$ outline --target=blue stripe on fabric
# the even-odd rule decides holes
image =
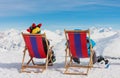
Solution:
[[[78,57],[82,57],[82,51],[81,46],[81,42],[80,38],[81,40],[80,35],[79,33],[75,33],[74,36],[74,40],[75,44],[74,42],[75,45],[76,53]]]
[[[31,36],[30,39],[32,46],[33,51],[36,58],[40,58],[40,55],[38,51],[36,38]]]

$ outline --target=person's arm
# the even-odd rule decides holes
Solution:
[[[94,42],[91,38],[90,41],[92,45],[93,48],[96,44],[95,41]]]

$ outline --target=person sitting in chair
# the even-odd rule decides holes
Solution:
[[[92,40],[92,39],[90,39],[87,37],[87,49],[88,49],[88,53],[90,57],[90,43],[89,42],[91,42],[92,45],[92,48],[96,45],[95,41]],[[93,58],[92,59],[94,65],[97,62],[96,52],[92,49],[93,52],[94,54],[93,54]],[[79,64],[80,64],[80,59],[79,58],[73,57],[73,61]],[[81,30],[81,29],[74,29],[74,30]],[[89,40],[90,40],[90,41]]]
[[[88,49],[88,54],[90,56],[90,43],[89,42],[91,42],[92,45],[92,48],[97,44],[92,39],[90,39],[87,37],[87,49]],[[93,64],[95,64],[97,62],[97,59],[96,59],[96,53],[95,50],[92,49],[92,50],[94,54],[93,54],[93,57],[92,60],[93,60]],[[80,63],[80,59],[75,57],[73,58],[73,61],[79,64]],[[90,40],[90,41],[89,40]]]
[[[37,24],[33,23],[32,26],[30,26],[27,30],[29,33],[34,34],[40,34],[41,33],[41,29],[39,28],[43,25],[41,24],[35,25]],[[43,42],[43,46],[46,54],[47,56],[47,49],[48,51],[47,44],[48,43],[49,46],[50,44],[49,40],[48,39],[46,44],[46,42],[45,38],[42,38]],[[54,64],[52,63],[56,61],[55,55],[53,50],[51,51],[52,53],[52,62],[51,59],[48,63],[49,66],[52,66]],[[48,61],[50,58],[50,56],[48,56]]]

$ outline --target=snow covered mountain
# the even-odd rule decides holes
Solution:
[[[113,32],[112,28],[98,28],[92,27],[91,29],[90,27],[91,34],[91,38],[96,41],[96,44],[95,49],[97,53],[97,55],[101,55],[115,57],[120,57],[120,52],[119,54],[120,48],[119,49],[120,45],[119,43],[120,41],[120,32],[114,31]],[[3,32],[2,30],[0,33],[0,50],[5,51],[16,50],[23,49],[24,45],[23,39],[21,33],[22,32],[28,33],[25,30],[21,31],[19,31],[15,29],[11,29]],[[52,45],[54,46],[54,50],[58,50],[57,49],[59,45],[59,49],[61,46],[61,50],[64,50],[65,46],[64,47],[65,41],[65,39],[64,32],[59,30],[53,31],[47,30],[43,30],[42,33],[44,33],[45,32],[47,37],[49,40],[51,44]]]
[[[21,38],[21,35],[19,31],[14,29],[10,29],[10,30],[2,32],[0,32],[0,48],[10,51],[8,50],[18,50],[20,47],[21,49],[21,47],[23,43],[21,42],[23,42]]]
[[[120,58],[120,43],[119,45],[120,39],[120,31],[114,31],[110,28],[90,28],[91,34],[91,38],[96,41],[96,45],[94,48],[98,56],[99,55],[103,55],[109,57],[111,58],[107,58],[109,60],[110,64],[109,68],[106,69],[102,68],[92,68],[89,72],[88,76],[76,75],[67,75],[63,74],[64,70],[65,70],[64,66],[65,62],[65,41],[66,43],[64,32],[59,30],[53,31],[47,30],[43,30],[42,33],[45,32],[47,36],[47,37],[50,41],[51,45],[55,46],[53,48],[56,56],[56,61],[53,66],[48,66],[48,69],[44,71],[46,72],[40,73],[32,73],[34,72],[28,73],[19,73],[21,66],[23,54],[24,42],[22,37],[21,32],[27,33],[26,30],[21,31],[15,30],[17,29],[12,29],[5,31],[4,32],[0,31],[0,78],[47,78],[45,77],[50,78],[56,77],[59,78],[81,78],[79,77],[86,78],[119,78],[120,74],[120,60],[116,58],[118,58]],[[29,59],[28,55],[26,55],[26,59],[25,61]],[[111,59],[112,56],[112,58],[114,58],[116,59]]]
[[[18,50],[24,47],[24,42],[22,37],[21,32],[27,33],[29,33],[24,30],[23,31],[19,31],[15,29],[11,29],[3,32],[2,30],[0,33],[0,49],[5,50],[3,51],[17,50]],[[57,31],[53,32],[48,30],[43,30],[42,33],[44,33],[45,31],[48,40],[50,41],[51,45],[55,46],[57,43],[62,42],[60,41],[64,38],[63,33],[63,31],[61,34],[61,31]]]

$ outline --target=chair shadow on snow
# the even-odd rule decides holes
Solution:
[[[0,63],[0,68],[3,69],[17,69],[18,73],[21,67],[21,63]]]
[[[0,63],[0,69],[4,69],[2,70],[6,69],[10,70],[10,69],[14,70],[14,69],[19,72],[20,72],[21,67],[21,63]],[[63,73],[64,69],[64,62],[60,63],[54,63],[54,65],[52,66],[48,66],[49,70],[53,71],[57,71],[61,73]]]
[[[49,68],[49,70],[57,71],[61,73],[63,73],[64,69],[64,62],[60,62],[62,63],[54,63],[54,65],[52,66],[47,67]]]
[[[110,63],[110,65],[120,65],[120,63]]]

